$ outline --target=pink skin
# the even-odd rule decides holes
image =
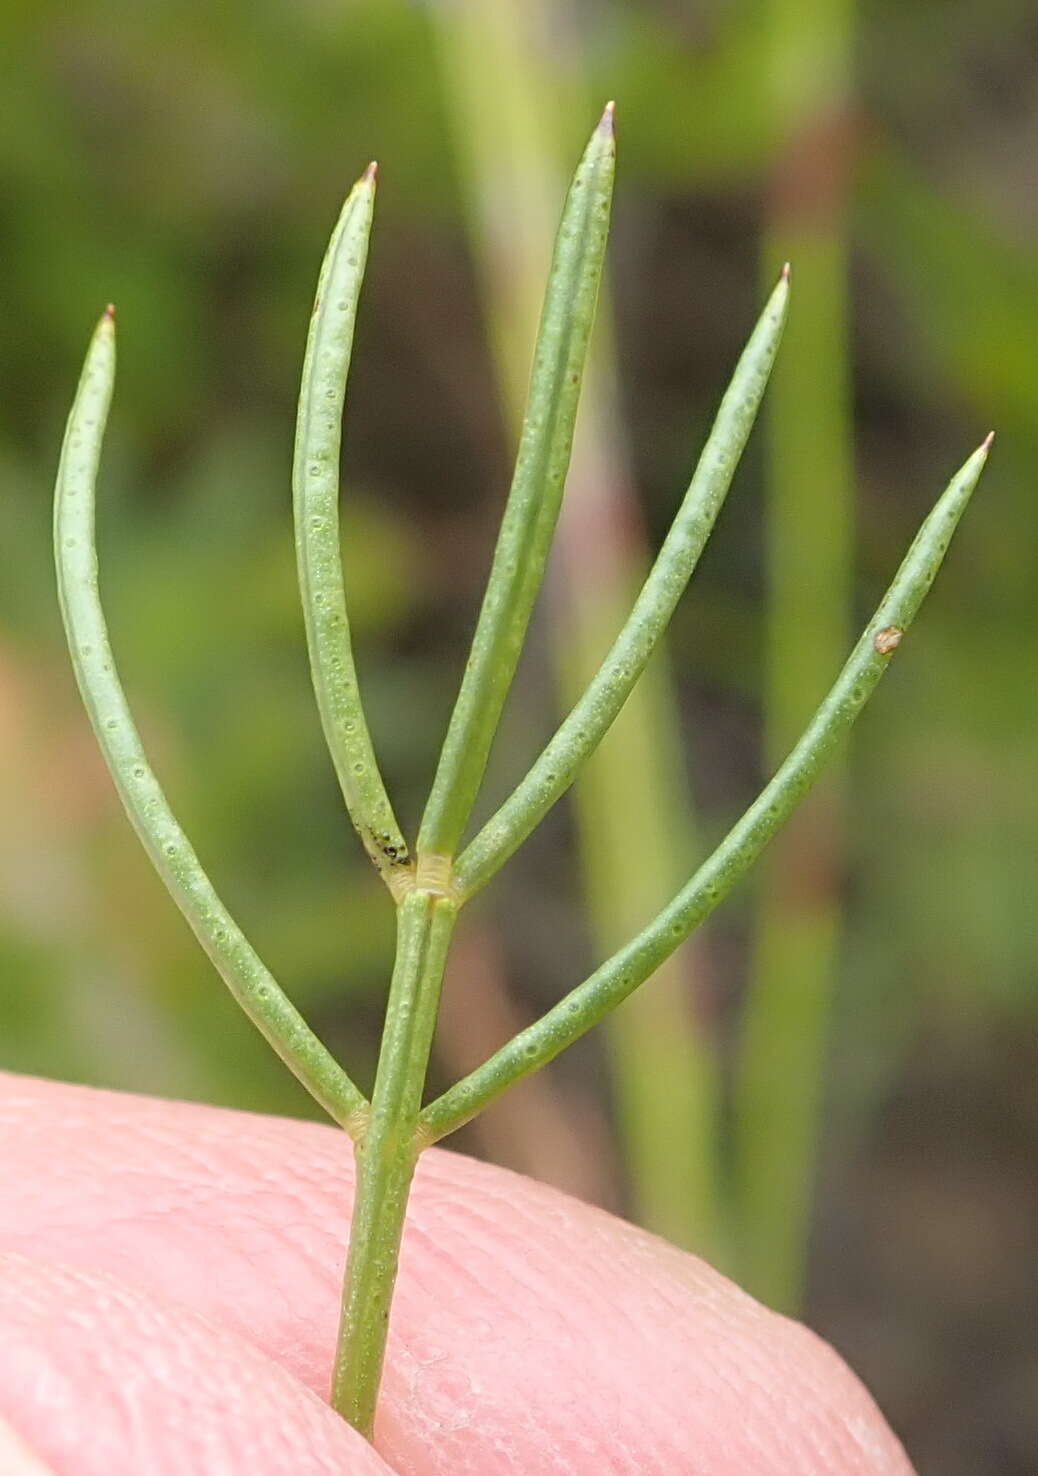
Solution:
[[[864,1389],[831,1350],[803,1328],[768,1312],[700,1261],[558,1192],[445,1151],[430,1150],[419,1169],[402,1259],[374,1451],[326,1406],[352,1177],[350,1144],[335,1129],[0,1075],[0,1471],[9,1476],[507,1476],[910,1476],[911,1466]]]

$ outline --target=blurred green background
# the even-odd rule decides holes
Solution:
[[[309,1103],[231,1003],[143,859],[97,755],[64,656],[49,557],[50,492],[64,418],[92,322],[110,297],[118,303],[121,365],[99,500],[104,592],[123,675],[159,773],[218,888],[297,1003],[365,1083],[370,1079],[392,944],[392,909],[344,819],[312,703],[294,581],[289,485],[294,399],[316,270],[343,193],[373,155],[381,164],[378,212],[346,414],[343,525],[357,655],[373,730],[399,814],[413,834],[460,672],[496,529],[554,220],[568,173],[606,97],[618,99],[620,159],[611,271],[555,568],[498,744],[483,814],[533,758],[586,665],[603,652],[646,555],[662,538],[727,377],[779,262],[793,259],[793,316],[767,410],[668,645],[586,781],[470,911],[451,970],[433,1074],[440,1085],[470,1067],[651,914],[740,810],[815,704],[933,497],[992,425],[997,451],[931,599],[835,771],[755,878],[617,1022],[494,1109],[457,1144],[601,1201],[708,1255],[766,1300],[806,1316],[866,1378],[924,1476],[1025,1476],[1038,1463],[1036,958],[1038,685],[1035,680],[1038,421],[1038,21],[1026,0],[757,0],[226,1],[8,0],[0,6],[0,246],[4,331],[0,339],[0,800],[0,1066],[117,1087],[305,1115]]]

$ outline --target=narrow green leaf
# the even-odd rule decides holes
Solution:
[[[361,702],[349,630],[341,556],[339,512],[339,469],[343,410],[359,295],[363,278],[374,206],[376,167],[373,163],[352,189],[333,232],[320,273],[302,373],[293,474],[297,561],[313,683],[325,736],[350,817],[368,853],[394,896],[399,898],[411,882],[409,849],[393,812],[375,756]]]
[[[816,779],[830,753],[846,733],[877,684],[930,587],[986,461],[991,442],[991,436],[959,470],[921,528],[895,578],[836,681],[804,733],[777,773],[709,858],[655,920],[537,1022],[523,1031],[480,1067],[426,1108],[420,1121],[434,1140],[462,1125],[512,1084],[547,1062],[611,1011],[648,977],[711,912],[749,868]]]
[[[587,147],[570,188],[556,240],[543,309],[515,471],[474,640],[419,835],[418,851],[422,857],[453,857],[471,812],[540,586],[559,511],[569,461],[586,355],[604,259],[615,169],[613,106],[609,103]]]
[[[623,706],[661,638],[699,560],[724,501],[759,408],[780,341],[789,301],[788,267],[773,292],[736,367],[683,502],[628,619],[596,675],[522,782],[461,855],[455,870],[455,891],[463,899],[482,887],[519,846],[572,783],[585,760],[593,753]]]
[[[368,1103],[280,989],[220,900],[174,816],[145,754],[116,671],[99,596],[95,539],[95,483],[115,376],[114,312],[110,307],[99,323],[89,349],[65,435],[55,493],[55,544],[59,597],[74,670],[90,720],[124,806],[154,866],[234,997],[292,1072],[331,1117],[356,1136]]]

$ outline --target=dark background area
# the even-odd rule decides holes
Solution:
[[[539,277],[550,249],[551,220],[531,219],[544,260],[521,257],[533,184],[571,167],[606,97],[619,111],[619,166],[611,259],[616,411],[600,440],[636,501],[621,503],[618,586],[662,539],[778,252],[798,238],[787,383],[754,438],[657,673],[677,734],[678,793],[629,849],[632,878],[667,847],[688,865],[752,797],[782,742],[786,700],[803,721],[826,682],[809,670],[778,691],[773,657],[782,618],[828,658],[880,594],[927,507],[992,425],[996,453],[924,613],[857,729],[833,802],[706,929],[670,984],[719,1074],[718,1153],[729,1170],[740,1079],[740,1023],[755,984],[769,983],[755,939],[772,909],[822,894],[831,942],[818,1081],[809,1082],[810,1216],[789,1231],[807,1277],[795,1294],[774,1295],[752,1254],[753,1211],[702,1237],[646,1207],[653,1175],[666,1177],[684,1152],[670,1132],[637,1134],[638,1075],[665,1079],[661,1020],[617,1021],[638,1049],[624,1057],[615,1031],[580,1047],[458,1141],[665,1230],[717,1259],[761,1296],[797,1307],[867,1380],[923,1476],[1025,1476],[1038,1464],[1038,20],[1026,2],[706,0],[541,7],[485,1],[527,43],[496,55],[457,43],[472,5],[401,0],[0,4],[0,1062],[6,1068],[147,1092],[303,1115],[311,1110],[291,1079],[237,1011],[151,873],[124,819],[82,713],[64,652],[49,555],[50,494],[64,419],[92,323],[109,298],[118,304],[120,370],[99,495],[103,591],[129,697],[170,797],[221,892],[298,1005],[365,1084],[370,1080],[392,947],[391,909],[343,814],[315,715],[296,593],[289,488],[294,399],[318,261],[343,194],[371,156],[380,160],[379,201],[345,420],[343,532],[355,645],[368,714],[397,812],[413,834],[456,688],[505,492],[511,445],[508,294],[529,263]],[[653,909],[595,868],[587,837],[616,817],[600,787],[560,809],[472,908],[452,966],[433,1075],[441,1085],[581,978],[602,952],[595,916]],[[488,782],[500,801],[559,717],[558,656],[574,616],[559,572],[539,612]],[[530,178],[514,176],[516,118],[546,88],[553,100],[530,136]],[[846,501],[845,553],[826,566],[828,486]],[[782,540],[804,555],[800,597],[769,561]],[[765,1099],[776,1120],[805,1083],[779,1072]],[[772,1015],[792,1039],[803,1024],[795,988]]]

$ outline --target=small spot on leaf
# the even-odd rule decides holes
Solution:
[[[874,647],[878,654],[885,655],[892,653],[900,644],[904,634],[904,630],[896,626],[889,626],[877,632],[874,638]]]

